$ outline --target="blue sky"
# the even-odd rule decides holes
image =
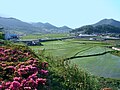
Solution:
[[[120,0],[0,0],[0,16],[11,17],[13,17],[21,20],[27,22],[44,22],[42,23],[48,22],[52,24],[57,26],[61,26],[66,25],[72,28],[76,28],[81,26],[84,25],[92,24],[102,19],[107,18],[112,18],[117,20],[120,21]]]

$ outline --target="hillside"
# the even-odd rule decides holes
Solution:
[[[36,27],[49,29],[54,29],[52,28],[57,29],[59,29],[57,27],[49,23],[43,23],[40,22],[36,23],[32,23],[33,26]]]
[[[0,17],[0,26],[4,27],[4,30],[7,31],[21,32],[25,33],[30,33],[38,31],[41,32],[41,31],[34,27],[30,24],[14,18],[8,18]],[[28,31],[29,31],[30,32],[28,32]]]
[[[38,53],[36,53],[27,46],[21,45],[17,45],[13,43],[10,43],[5,41],[1,41],[0,46],[0,54],[1,52],[0,59],[1,57],[0,64],[0,69],[1,73],[0,76],[0,90],[43,90],[105,90],[101,88],[103,88],[107,87],[112,88],[109,90],[115,90],[119,89],[120,83],[120,81],[119,80],[96,77],[92,75],[86,71],[77,67],[76,65],[70,65],[69,66],[70,62],[65,62],[61,59],[55,58],[49,56],[49,57],[44,56],[44,52],[40,50],[40,52]]]
[[[36,23],[32,23],[32,24],[34,27],[39,28],[49,33],[67,33],[72,30],[72,29],[66,26],[61,27],[57,27],[49,23],[43,23],[40,22]]]
[[[120,21],[119,21],[112,19],[104,19],[92,25],[94,26],[103,25],[103,24],[107,25],[111,25],[117,27],[119,27],[120,29]]]
[[[70,28],[66,29],[60,28],[50,24],[51,23],[39,23],[41,22],[35,23],[30,23],[24,22],[18,19],[14,18],[10,18],[0,17],[0,26],[5,28],[3,29],[6,31],[15,32],[31,34],[32,32],[32,34],[35,33],[60,33],[69,32],[71,29]]]
[[[88,34],[97,33],[107,33],[105,32],[110,33],[117,33],[115,34],[120,33],[120,22],[113,19],[104,19],[94,24],[90,25],[83,26],[79,28],[77,28],[70,32],[77,33],[84,33]]]

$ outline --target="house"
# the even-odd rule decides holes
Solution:
[[[97,40],[96,38],[90,38],[88,39],[92,41]]]
[[[102,36],[102,38],[104,38],[106,40],[120,40],[120,38],[107,36]]]
[[[43,46],[43,44],[40,44],[42,43],[38,40],[35,40],[29,39],[27,40],[17,40],[17,42],[22,42],[29,46]]]
[[[43,46],[39,41],[40,40],[34,40],[27,42],[27,45],[30,46],[40,46],[38,45]]]
[[[94,37],[98,35],[93,34],[80,34],[77,36],[82,37]]]
[[[92,38],[98,36],[95,34],[80,34],[75,37],[77,38]]]
[[[114,50],[120,51],[120,48],[114,47],[111,48]]]
[[[14,34],[7,32],[4,34],[4,39],[7,40],[14,40],[12,41],[17,40],[19,39],[19,38],[17,34]]]

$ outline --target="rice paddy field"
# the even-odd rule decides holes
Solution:
[[[69,39],[71,40],[55,41],[45,42],[41,43],[45,46],[30,46],[36,53],[39,50],[44,50],[45,55],[47,56],[51,56],[64,59],[67,58],[75,56],[79,56],[90,55],[102,53],[108,51],[112,51],[112,49],[104,47],[110,45],[108,44],[103,42],[97,41],[87,41],[83,40]],[[106,54],[98,56],[94,56],[88,57],[79,58],[71,59],[70,62],[71,65],[76,64],[78,67],[82,68],[92,74],[96,76],[104,77],[107,78],[111,78],[120,79],[120,57],[118,56],[113,55],[109,53]]]
[[[71,62],[73,64],[75,64],[79,67],[84,69],[94,75],[102,77],[111,78],[115,78],[119,79],[120,77],[120,57],[109,54],[106,54],[101,56],[87,57],[75,59],[72,59]]]
[[[65,33],[66,34],[33,34],[29,35],[31,34],[24,36],[23,36],[19,39],[40,39],[45,38],[43,39],[54,38],[58,38],[69,37],[69,34]]]

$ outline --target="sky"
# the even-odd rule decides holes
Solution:
[[[64,25],[68,26],[72,28],[77,28],[84,25],[87,25],[95,23],[101,20],[102,19],[108,18],[109,19],[113,18],[114,19],[120,21],[120,0],[0,0],[0,16],[5,17],[11,17],[16,18],[25,22],[41,22],[45,23],[48,22],[56,26],[64,26]]]

